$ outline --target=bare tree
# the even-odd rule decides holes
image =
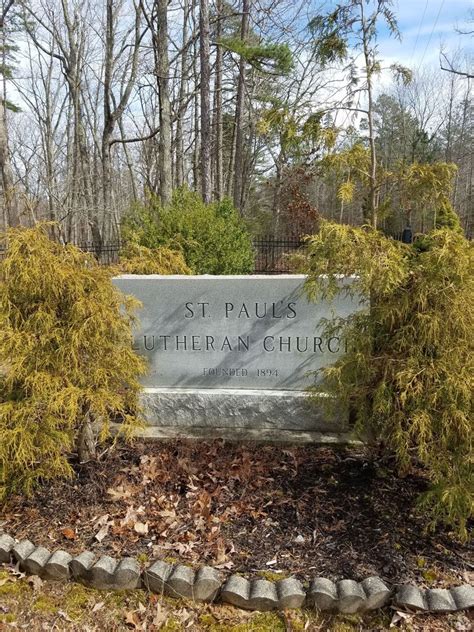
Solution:
[[[208,0],[200,0],[200,15],[199,19],[200,31],[200,102],[201,124],[201,192],[204,202],[209,203],[211,200],[212,189],[211,170],[211,116],[210,93],[210,61],[209,24],[209,4]]]
[[[218,200],[222,199],[224,192],[223,165],[223,112],[222,93],[223,89],[222,85],[223,73],[223,48],[221,43],[222,31],[223,11],[222,0],[217,0],[216,5],[216,49],[215,72],[214,103],[214,144],[213,148],[214,162],[214,171],[215,195]]]
[[[171,152],[172,142],[171,106],[170,102],[169,79],[170,72],[168,50],[169,37],[168,32],[168,0],[154,0],[151,9],[146,8],[142,2],[142,9],[151,32],[154,56],[154,70],[158,89],[159,107],[159,135],[158,158],[159,188],[159,195],[162,203],[167,204],[171,201],[172,191],[172,156]]]
[[[111,177],[112,165],[111,152],[112,138],[116,124],[120,121],[129,101],[136,79],[138,63],[139,47],[143,32],[141,34],[141,9],[138,5],[134,5],[135,15],[132,41],[128,42],[125,38],[121,43],[120,50],[116,53],[115,44],[118,13],[121,4],[110,0],[106,0],[105,50],[104,63],[103,97],[104,113],[102,141],[102,182],[104,217],[111,211],[112,181]],[[123,64],[126,68],[121,73],[119,85],[121,89],[118,99],[114,94],[113,89],[114,74],[121,59],[121,55],[125,50],[129,50],[127,58]],[[102,228],[103,233],[109,229],[114,228],[113,237],[118,238],[119,219],[115,213],[113,223],[109,221],[103,223]]]
[[[246,77],[246,61],[244,55],[240,55],[238,75],[238,82],[236,99],[233,142],[229,173],[233,173],[232,193],[235,208],[242,210],[243,165],[244,157],[244,131],[243,127],[244,119],[244,104]],[[249,31],[250,0],[242,0],[242,15],[240,33],[241,41],[245,42]]]
[[[15,189],[9,151],[7,125],[6,90],[6,82],[2,81],[3,93],[0,98],[0,166],[2,190],[2,197],[4,213],[4,224],[7,226],[17,226],[20,224],[18,196]],[[2,49],[5,52],[6,44],[5,23],[14,4],[14,0],[3,0],[0,16],[0,34]]]

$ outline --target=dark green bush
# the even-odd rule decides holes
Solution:
[[[228,200],[205,205],[199,195],[182,188],[174,192],[171,204],[163,208],[157,199],[151,198],[147,205],[135,208],[123,223],[123,235],[126,241],[130,240],[148,248],[155,248],[162,246],[181,249],[187,265],[195,274],[244,274],[252,272],[254,265],[254,255],[251,238],[241,218]]]

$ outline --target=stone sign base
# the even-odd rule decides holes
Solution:
[[[270,429],[260,429],[242,428],[234,429],[218,427],[197,427],[147,426],[138,432],[137,437],[146,440],[164,441],[178,439],[186,439],[206,441],[220,439],[231,442],[243,442],[275,444],[282,444],[292,446],[306,444],[315,444],[323,446],[342,446],[363,447],[363,442],[349,432],[334,433],[322,432],[280,430],[276,432]],[[118,432],[119,424],[112,424],[112,432]]]
[[[288,442],[314,441],[324,443],[353,442],[346,423],[347,416],[342,409],[329,416],[324,400],[327,396],[321,395],[321,401],[309,401],[307,393],[303,391],[212,389],[145,388],[140,399],[148,426],[140,435],[151,438],[173,438],[181,436],[201,438],[218,437],[239,439],[283,441]]]

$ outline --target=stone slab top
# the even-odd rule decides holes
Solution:
[[[205,395],[226,396],[224,395],[243,397],[247,396],[279,398],[291,397],[292,398],[297,397],[306,398],[308,394],[306,391],[263,389],[241,389],[237,390],[232,388],[221,388],[217,389],[211,388],[190,388],[160,387],[143,387],[143,393],[152,395],[185,393],[190,394],[199,393]],[[330,393],[320,392],[317,397],[326,398],[331,397]]]
[[[122,274],[114,277],[116,279],[144,279],[149,280],[160,279],[187,280],[191,279],[195,280],[216,279],[256,279],[260,280],[291,279],[295,279],[306,280],[307,275],[303,274],[288,274],[268,275],[264,274],[240,275],[213,275],[209,274],[191,275],[178,275],[174,274],[170,275],[147,274]],[[355,275],[346,276],[342,275],[334,275],[340,279],[356,279]],[[327,275],[321,275],[323,278]]]

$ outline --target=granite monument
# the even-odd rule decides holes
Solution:
[[[347,296],[338,296],[332,301],[309,302],[303,289],[304,275],[206,276],[123,275],[113,280],[121,290],[138,298],[143,305],[138,314],[139,324],[135,333],[135,349],[149,360],[149,373],[144,379],[143,402],[150,427],[175,436],[186,429],[214,429],[217,436],[239,430],[251,436],[279,434],[290,432],[341,433],[346,429],[344,414],[329,417],[322,405],[308,404],[307,388],[317,380],[316,370],[334,362],[345,349],[348,341],[324,334],[321,319],[348,315],[358,309],[358,301]]]

